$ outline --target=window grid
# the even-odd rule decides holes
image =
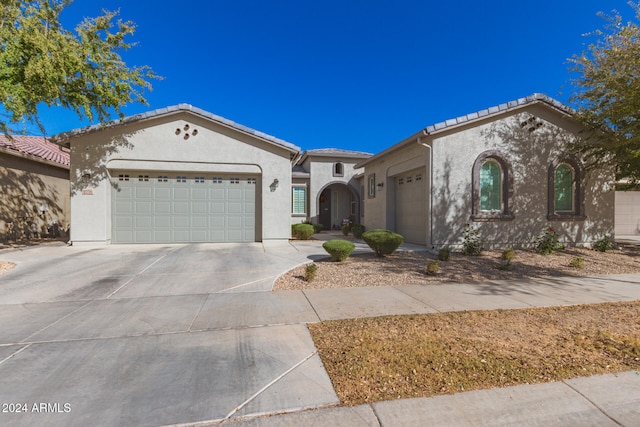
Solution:
[[[306,187],[292,187],[292,213],[297,215],[301,215],[306,214]]]

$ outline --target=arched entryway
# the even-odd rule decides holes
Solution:
[[[357,191],[350,185],[343,183],[331,183],[324,187],[317,196],[318,218],[318,223],[322,224],[325,230],[340,228],[345,220],[349,220],[353,223],[357,223],[359,216],[359,196]]]

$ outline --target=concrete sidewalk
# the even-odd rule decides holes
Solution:
[[[101,248],[50,246],[3,252],[2,257],[18,266],[0,278],[0,402],[29,403],[29,413],[0,413],[0,425],[23,425],[78,426],[97,422],[101,425],[206,425],[235,422],[239,425],[483,425],[575,425],[640,424],[640,378],[633,373],[578,379],[557,383],[472,392],[426,399],[399,400],[355,407],[341,407],[305,324],[330,319],[446,311],[551,306],[640,299],[640,275],[601,276],[586,278],[564,278],[425,286],[398,286],[269,292],[276,277],[299,264],[327,256],[318,240],[245,244],[157,245],[117,245]],[[33,403],[51,404],[46,413],[34,413]],[[357,251],[370,251],[362,242],[356,242]],[[50,413],[65,409],[64,404],[70,404],[69,413]],[[405,244],[403,250],[425,250]]]
[[[403,399],[350,407],[331,407],[292,413],[250,418],[233,422],[233,426],[324,426],[328,425],[351,426],[486,426],[507,425],[530,426],[625,426],[640,425],[640,371],[580,378],[557,382],[468,392],[430,398]],[[640,300],[640,274],[606,276],[543,278],[521,281],[492,281],[479,284],[440,284],[436,286],[408,286],[326,289],[274,292],[270,296],[299,301],[308,301],[312,310],[307,311],[307,323],[313,317],[324,320],[449,311],[523,308]],[[299,310],[289,310],[286,303],[278,308],[282,320],[293,322],[300,321]],[[311,252],[317,244],[306,242],[293,242],[298,250]]]

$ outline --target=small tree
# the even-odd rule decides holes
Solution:
[[[105,11],[103,15],[95,18],[86,18],[76,27],[75,34],[63,28],[60,21],[60,14],[73,0],[3,0],[0,10],[0,103],[4,108],[5,112],[0,120],[0,133],[10,134],[14,125],[21,122],[35,123],[44,133],[44,127],[38,119],[38,108],[43,105],[64,107],[90,120],[108,121],[112,113],[122,116],[121,107],[132,102],[146,103],[143,93],[145,89],[152,89],[148,80],[158,78],[148,66],[129,68],[118,54],[134,45],[124,40],[135,32],[135,25],[129,21],[116,20],[118,13]]]
[[[589,131],[582,134],[582,139],[573,149],[587,161],[587,165],[600,167],[607,164],[615,168],[618,179],[627,178],[632,185],[640,182],[640,123],[637,118],[640,106],[640,27],[636,21],[640,20],[640,4],[629,1],[635,13],[635,21],[625,21],[617,11],[612,15],[599,13],[606,21],[604,28],[591,34],[596,36],[597,40],[589,45],[587,50],[569,59],[573,71],[577,76],[572,82],[575,89],[572,100],[579,110],[575,116]]]

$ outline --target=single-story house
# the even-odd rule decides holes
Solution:
[[[182,104],[129,117],[111,125],[90,127],[57,135],[54,139],[71,150],[71,219],[73,226],[71,240],[75,244],[206,242],[250,242],[289,238],[291,210],[291,170],[301,150],[297,146],[186,104]]]
[[[58,135],[53,139],[71,151],[71,202],[72,242],[78,244],[202,242],[247,242],[289,239],[291,224],[308,221],[334,229],[347,222],[364,224],[367,229],[384,228],[404,234],[406,241],[435,248],[460,245],[466,224],[478,229],[489,247],[526,246],[548,227],[555,227],[566,242],[585,245],[614,231],[613,171],[587,171],[567,147],[580,136],[581,129],[568,108],[545,95],[534,95],[430,126],[377,154],[335,149],[300,150],[297,146],[194,107],[183,104],[129,117],[108,125],[85,128]]]
[[[430,126],[381,152],[358,163],[355,168],[362,168],[366,185],[364,225],[368,228],[386,228],[404,235],[406,241],[437,249],[444,246],[460,246],[463,242],[463,233],[466,226],[478,230],[487,247],[503,248],[528,246],[543,232],[552,226],[560,236],[561,240],[569,244],[586,245],[614,232],[614,172],[608,169],[586,171],[580,159],[568,150],[569,144],[578,140],[582,129],[572,117],[572,110],[541,93],[530,96]]]
[[[0,134],[0,239],[4,241],[30,237],[37,237],[64,232],[69,224],[69,152],[43,137],[31,136],[14,136],[10,138]]]

